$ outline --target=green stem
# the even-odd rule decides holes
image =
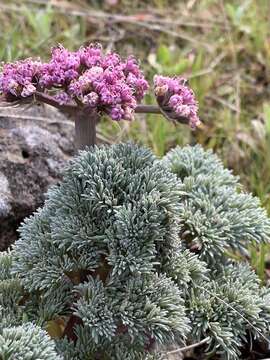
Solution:
[[[75,143],[77,150],[82,150],[88,147],[96,145],[96,127],[98,120],[99,116],[97,112],[90,108],[84,108],[82,109],[78,109],[78,112],[74,115],[75,121]]]

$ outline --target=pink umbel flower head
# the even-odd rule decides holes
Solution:
[[[43,64],[38,60],[33,60],[30,58],[25,60],[19,61],[12,63],[5,64],[1,73],[0,74],[0,92],[8,96],[15,97],[27,97],[33,95],[36,89],[39,79],[40,70]]]
[[[0,93],[9,101],[33,96],[37,92],[41,92],[45,94],[50,95],[62,105],[67,104],[73,104],[79,107],[85,107],[94,108],[100,113],[106,113],[114,120],[122,120],[120,119],[132,120],[135,109],[137,105],[143,98],[149,86],[143,75],[135,58],[130,57],[125,60],[115,53],[104,54],[100,45],[96,44],[92,44],[86,47],[82,47],[76,51],[70,51],[66,49],[61,45],[53,48],[51,52],[51,59],[47,62],[42,62],[29,59],[12,63],[4,64],[0,76]]]
[[[154,86],[156,98],[162,112],[168,119],[184,123],[188,123],[193,130],[201,123],[198,116],[198,104],[195,98],[194,92],[191,88],[187,86],[187,80],[183,78],[179,77],[167,77],[159,75],[155,75],[154,80]]]

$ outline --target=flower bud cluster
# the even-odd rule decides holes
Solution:
[[[188,122],[192,129],[197,127],[200,123],[198,115],[198,104],[195,98],[194,92],[191,88],[187,86],[187,82],[184,78],[178,77],[171,78],[159,75],[154,76],[154,85],[156,98],[159,105],[162,111],[166,117],[176,121],[183,122]]]

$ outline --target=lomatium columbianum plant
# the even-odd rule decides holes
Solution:
[[[245,347],[250,340],[268,341],[270,326],[270,291],[262,286],[256,274],[246,263],[235,262],[232,258],[248,255],[249,245],[270,241],[270,221],[256,198],[242,192],[237,179],[226,169],[215,155],[199,146],[172,149],[161,161],[148,150],[132,144],[119,144],[110,146],[93,146],[79,153],[66,168],[62,182],[49,190],[44,206],[20,226],[20,238],[10,250],[0,254],[0,360],[165,360],[170,352],[179,351],[186,344],[199,345],[199,354],[205,353],[208,358],[233,360],[241,358]],[[148,86],[135,60],[131,57],[124,61],[116,54],[103,55],[100,46],[91,46],[72,53],[60,46],[52,50],[52,59],[47,63],[29,60],[4,65],[0,80],[1,92],[6,101],[43,101],[73,115],[80,147],[94,144],[93,132],[100,113],[106,113],[114,120],[131,120],[135,112],[148,112],[161,113],[170,120],[187,123],[193,128],[199,123],[196,99],[184,79],[155,76],[153,85],[158,105],[139,105]]]

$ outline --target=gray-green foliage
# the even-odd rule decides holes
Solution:
[[[225,251],[239,252],[246,256],[248,247],[252,243],[260,243],[269,241],[270,235],[270,223],[265,210],[260,207],[259,200],[248,194],[239,191],[238,179],[232,175],[230,171],[224,168],[219,159],[210,151],[204,151],[201,146],[197,145],[193,147],[189,146],[183,148],[177,147],[171,151],[164,157],[163,162],[171,171],[177,175],[182,184],[181,188],[183,195],[181,199],[181,208],[179,215],[182,229],[181,234],[183,242],[188,248],[195,247],[201,260],[206,260],[209,265],[214,266],[226,261]]]
[[[210,151],[204,151],[200,145],[183,147],[178,147],[172,150],[163,158],[162,163],[179,177],[182,192],[179,216],[181,229],[180,234],[182,246],[195,252],[199,258],[207,263],[209,280],[195,285],[191,288],[186,297],[192,326],[191,334],[194,340],[210,336],[207,351],[211,354],[219,354],[223,357],[229,359],[239,358],[241,347],[245,342],[247,336],[262,337],[269,331],[269,319],[270,309],[268,290],[260,290],[258,277],[245,265],[233,265],[227,255],[228,251],[247,255],[249,245],[256,243],[268,242],[270,235],[270,223],[265,210],[261,208],[258,199],[241,191],[238,178],[232,175],[230,171],[224,168],[220,160]],[[177,267],[177,262],[170,257],[172,263],[169,267],[176,275]],[[183,253],[173,256],[182,258]],[[198,262],[196,273],[200,273]],[[190,252],[185,261],[191,256]]]
[[[22,296],[22,287],[19,280],[16,276],[12,276],[10,272],[12,264],[12,258],[11,253],[7,252],[8,253],[0,253],[0,309],[0,332],[5,326],[15,325],[19,322],[22,317],[22,309],[18,308],[18,303]]]
[[[269,333],[270,317],[270,312],[269,291],[264,289],[260,289],[258,277],[246,264],[238,264],[236,265],[228,264],[222,271],[213,273],[209,282],[205,282],[203,286],[199,286],[192,289],[187,300],[192,326],[192,338],[197,339],[209,337],[207,353],[212,354],[221,354],[222,358],[231,359],[238,359],[241,354],[241,348],[251,337],[256,338],[264,338]]]
[[[113,352],[110,348],[125,346],[136,352],[148,354],[146,350],[153,343],[160,344],[183,341],[189,329],[181,288],[161,271],[164,259],[179,244],[178,229],[179,198],[181,194],[176,176],[165,169],[150,151],[130,144],[122,144],[109,147],[101,147],[92,151],[83,151],[72,163],[65,173],[62,183],[50,189],[45,206],[25,222],[21,228],[21,239],[17,242],[13,252],[13,274],[19,277],[24,289],[30,293],[30,300],[26,300],[26,307],[31,310],[31,320],[37,318],[41,323],[51,318],[74,314],[82,320],[89,351],[85,359],[97,353]]]
[[[57,354],[55,345],[54,341],[50,338],[46,332],[37,326],[30,323],[26,323],[22,325],[14,327],[7,327],[3,329],[0,333],[0,359],[3,360],[62,360],[62,357]]]
[[[158,360],[166,358],[166,348],[174,344],[179,347],[184,341],[195,342],[208,337],[208,343],[202,351],[219,355],[225,359],[238,359],[248,336],[263,338],[269,331],[270,295],[268,289],[261,288],[257,276],[248,266],[234,264],[224,255],[227,250],[246,252],[250,242],[260,242],[269,240],[269,221],[255,199],[239,191],[238,179],[225,169],[216,156],[198,147],[176,148],[160,161],[148,150],[127,143],[81,152],[66,169],[62,183],[50,189],[44,206],[20,226],[21,237],[11,252],[0,256],[0,315],[4,321],[1,330],[0,355],[7,343],[10,333],[12,338],[28,327],[37,334],[53,319],[66,319],[65,335],[53,342],[59,355],[65,360]],[[11,356],[22,354],[24,337],[19,335]],[[44,351],[55,351],[51,344],[44,341]],[[73,320],[74,324],[71,334],[67,329]],[[33,360],[43,357],[33,356]]]

